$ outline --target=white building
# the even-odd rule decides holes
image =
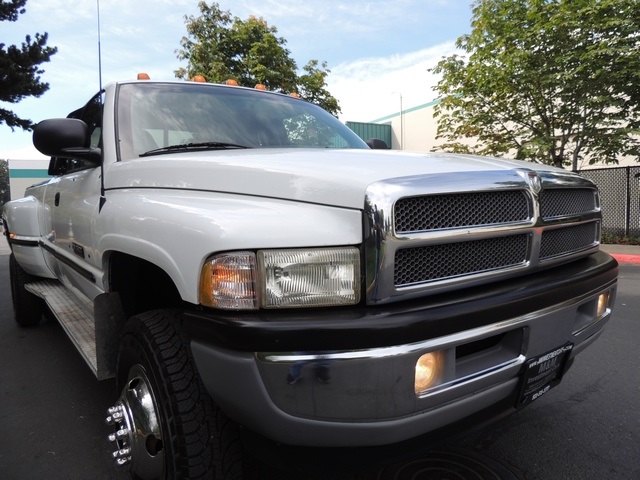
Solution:
[[[443,140],[436,140],[437,124],[433,116],[434,106],[438,104],[439,99],[425,104],[403,110],[371,121],[374,124],[387,124],[391,126],[391,148],[393,149],[425,152],[437,150],[437,146],[441,144]],[[588,169],[633,166],[640,165],[634,157],[627,157],[622,159],[618,165],[601,163],[590,165],[586,161],[579,166],[579,170]],[[471,143],[471,140],[466,140],[461,143]]]
[[[23,197],[27,187],[41,182],[50,178],[47,172],[49,163],[49,159],[33,160],[17,160],[9,159],[9,174],[11,198],[14,199]]]

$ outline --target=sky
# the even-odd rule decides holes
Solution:
[[[245,21],[251,15],[264,18],[270,26],[275,26],[300,69],[311,59],[326,61],[331,72],[327,79],[327,89],[340,102],[342,121],[368,122],[397,112],[430,102],[437,98],[432,88],[438,80],[429,70],[443,57],[455,53],[455,40],[470,31],[471,1],[449,0],[218,0],[220,8]],[[113,81],[134,79],[139,72],[148,73],[153,80],[175,80],[174,70],[187,65],[176,57],[181,38],[186,35],[185,16],[199,16],[198,0],[28,0],[25,13],[15,22],[0,22],[0,44],[20,45],[27,34],[49,33],[48,45],[57,47],[58,51],[43,67],[42,81],[49,83],[50,89],[40,97],[23,99],[18,105],[0,102],[0,106],[35,122],[48,118],[63,117],[86,103],[99,89],[100,82],[98,53],[100,45],[103,86]],[[0,127],[0,159],[45,159],[32,145],[30,132],[13,131],[3,123]]]

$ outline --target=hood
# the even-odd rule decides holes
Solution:
[[[123,188],[160,188],[209,191],[275,198],[358,209],[362,209],[366,190],[372,183],[388,179],[426,175],[438,175],[456,172],[465,173],[527,169],[539,171],[559,171],[552,167],[517,161],[478,156],[434,153],[415,153],[374,150],[294,149],[256,149],[187,153],[160,155],[115,163],[105,169],[105,185],[106,189]]]

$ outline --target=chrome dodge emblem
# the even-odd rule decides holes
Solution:
[[[517,172],[527,183],[535,195],[537,196],[540,192],[542,188],[542,182],[540,176],[535,172],[527,170],[518,170]]]

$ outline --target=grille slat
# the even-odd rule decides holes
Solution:
[[[575,188],[577,189],[547,189],[542,191],[540,195],[540,204],[541,216],[546,219],[560,216],[571,215],[594,211],[596,210],[597,206],[595,191],[591,189]]]
[[[597,240],[597,222],[593,222],[585,224],[569,226],[552,230],[543,231],[540,250],[540,259],[544,260],[576,252],[590,247],[596,244]]]
[[[501,224],[505,224],[526,221],[531,218],[528,197],[523,191],[496,191],[494,192],[480,192],[462,193],[400,198],[395,205],[395,230],[399,233],[403,233],[465,227]]]
[[[437,245],[397,250],[395,260],[395,286],[404,286],[424,282],[438,280],[469,274],[517,266],[525,263],[527,259],[529,236],[525,234],[474,241]]]

